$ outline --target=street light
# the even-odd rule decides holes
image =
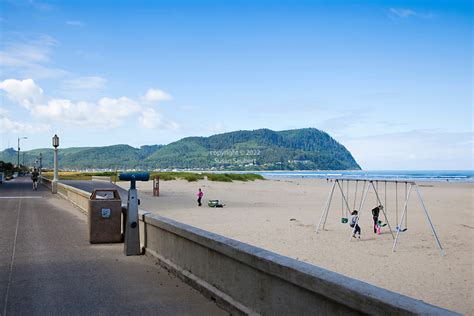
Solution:
[[[18,154],[17,159],[17,166],[20,167],[20,140],[23,139],[27,139],[27,137],[19,137],[18,140],[18,145],[17,149],[18,147],[17,156]]]
[[[56,149],[59,145],[59,137],[55,134],[52,139],[53,147]]]
[[[42,183],[42,153],[40,153],[39,156],[39,182]]]
[[[52,193],[57,193],[58,172],[58,151],[59,141],[59,137],[55,134],[52,139],[52,144],[54,148],[54,177],[52,183]]]

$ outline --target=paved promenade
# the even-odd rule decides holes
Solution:
[[[101,245],[90,245],[87,239],[86,216],[68,202],[52,194],[44,187],[40,186],[38,191],[31,191],[31,181],[27,178],[20,178],[0,184],[0,315],[14,315],[45,314],[50,315],[129,314],[178,315],[226,315],[214,303],[158,266],[149,258],[141,256],[127,257],[122,254],[123,244]]]

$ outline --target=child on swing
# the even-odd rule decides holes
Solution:
[[[351,213],[350,223],[350,227],[353,228],[354,228],[352,237],[355,238],[356,238],[356,234],[358,234],[358,238],[360,239],[361,231],[361,229],[359,225],[358,224],[358,212],[359,211],[355,210]]]

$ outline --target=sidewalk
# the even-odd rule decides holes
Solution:
[[[29,314],[134,314],[173,315],[226,315],[227,313],[218,308],[214,303],[154,263],[150,258],[139,256],[127,257],[123,255],[123,244],[99,245],[90,245],[87,239],[87,217],[68,202],[52,194],[40,185],[38,191],[31,191],[31,181],[27,178],[20,178],[0,184],[0,315]]]

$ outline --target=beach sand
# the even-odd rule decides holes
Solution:
[[[442,245],[446,252],[446,256],[441,256],[416,195],[413,191],[408,206],[408,230],[400,235],[396,252],[392,253],[393,239],[387,227],[382,228],[382,235],[375,235],[372,230],[371,208],[376,206],[375,195],[371,190],[361,214],[362,237],[358,240],[350,238],[351,231],[348,225],[341,224],[341,194],[336,190],[327,220],[326,230],[316,235],[315,231],[331,188],[332,183],[316,179],[282,179],[250,182],[221,183],[208,181],[188,182],[180,180],[160,182],[160,197],[152,197],[152,182],[138,184],[142,209],[209,231],[337,272],[389,290],[410,296],[432,304],[473,316],[473,258],[474,246],[473,183],[418,183]],[[395,195],[394,184],[388,184],[386,209],[392,229],[396,227]],[[210,199],[219,199],[225,204],[224,208],[209,208],[206,201]],[[203,207],[197,207],[196,196],[198,187],[204,191]],[[404,185],[398,185],[400,217],[403,205]],[[355,186],[351,185],[349,205],[353,206]],[[379,191],[384,202],[385,186],[379,183]],[[361,198],[361,184],[359,184],[357,202],[357,206]],[[119,184],[126,188],[126,183]]]

